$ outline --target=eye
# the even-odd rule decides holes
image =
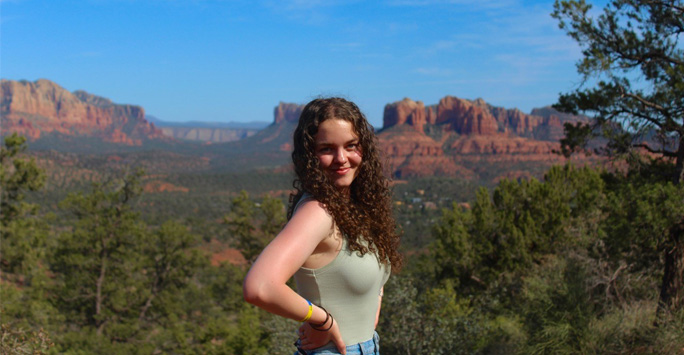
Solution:
[[[352,143],[347,145],[347,150],[353,151],[351,150],[357,150],[359,145],[357,144],[359,143]]]
[[[328,153],[332,151],[330,147],[322,147],[318,149],[318,152],[321,153]]]

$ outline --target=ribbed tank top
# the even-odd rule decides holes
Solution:
[[[373,253],[369,252],[362,256],[357,252],[348,250],[346,238],[343,238],[342,247],[335,259],[328,264],[319,268],[313,269],[302,267],[293,275],[300,295],[313,303],[323,307],[332,314],[339,327],[345,345],[350,345],[369,340],[373,338],[375,321],[379,299],[379,292],[389,277],[389,267],[379,262],[377,256]],[[321,348],[335,348],[332,342]],[[303,201],[308,196],[304,195],[299,202]]]

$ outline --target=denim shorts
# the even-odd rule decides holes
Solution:
[[[379,337],[376,331],[374,333],[373,338],[364,342],[346,346],[346,355],[379,355],[380,353]],[[293,355],[319,355],[340,354],[336,347],[327,345],[326,347],[310,350],[304,350],[299,348]],[[295,344],[295,345],[299,345],[299,339]]]

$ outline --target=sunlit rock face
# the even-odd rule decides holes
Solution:
[[[427,113],[423,102],[419,101],[414,101],[408,98],[405,98],[401,101],[388,104],[384,107],[383,123],[383,127],[388,127],[407,124],[419,132],[423,132],[425,124],[427,123]]]
[[[288,103],[280,102],[278,106],[275,107],[274,112],[274,123],[277,124],[284,122],[290,122],[297,123],[304,107],[304,105],[300,105],[293,103]]]
[[[467,135],[475,134],[478,135],[490,135],[498,133],[498,125],[495,117],[489,111],[485,102],[482,100],[471,101],[450,96],[447,96],[441,99],[437,107],[437,111],[436,124],[443,125],[460,134]]]
[[[162,132],[146,120],[144,109],[139,106],[114,104],[108,99],[89,94],[83,91],[70,92],[49,80],[41,79],[34,82],[3,80],[0,84],[2,123],[2,134],[17,132],[31,139],[37,139],[43,134],[56,132],[69,136],[93,136],[108,142],[130,145],[141,145],[144,139],[164,139]]]
[[[446,95],[438,104],[426,106],[423,102],[408,98],[385,105],[383,121],[384,125],[379,137],[383,154],[390,163],[393,174],[400,177],[409,176],[452,175],[468,178],[477,174],[478,165],[523,164],[528,163],[545,165],[562,163],[562,158],[554,152],[559,150],[559,140],[563,135],[563,122],[582,120],[583,118],[559,113],[549,107],[534,110],[530,115],[516,109],[508,109],[491,105],[481,99],[468,100]]]

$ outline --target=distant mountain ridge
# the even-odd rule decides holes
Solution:
[[[216,143],[230,142],[240,140],[253,135],[260,130],[268,126],[269,122],[211,122],[193,121],[179,122],[163,121],[153,116],[147,115],[146,119],[154,124],[166,135],[178,139]]]
[[[175,152],[182,155],[200,157],[207,163],[206,168],[218,171],[237,171],[243,169],[289,169],[289,156],[292,150],[292,135],[304,105],[281,102],[274,108],[273,122],[258,130],[229,128],[230,123],[217,124],[206,122],[168,123],[146,115],[140,106],[114,104],[111,100],[79,91],[72,93],[45,79],[34,82],[2,80],[2,135],[15,130],[37,141],[39,149],[60,149],[60,142],[68,141],[74,147],[76,137],[91,145],[80,150],[91,152],[99,141],[120,144],[121,149],[127,146]],[[408,98],[386,105],[383,117],[383,127],[377,133],[381,151],[393,176],[398,178],[439,175],[491,181],[505,177],[537,176],[552,164],[562,163],[566,159],[556,154],[565,122],[587,121],[586,117],[562,114],[549,107],[534,109],[530,114],[491,105],[482,99],[468,100],[446,95],[436,104],[428,105]],[[184,143],[178,139],[203,141],[203,145]],[[116,152],[116,146],[111,146],[106,152]],[[56,131],[57,136],[44,140]]]
[[[1,121],[3,133],[16,132],[35,140],[47,134],[55,133],[67,136],[94,137],[106,142],[138,147],[148,140],[167,140],[160,130],[146,120],[144,110],[141,106],[114,104],[111,100],[90,94],[84,91],[76,91],[72,93],[47,79],[40,79],[34,82],[4,80],[0,80],[0,93],[2,100],[0,107]]]
[[[153,123],[158,127],[174,127],[197,128],[212,128],[235,129],[240,129],[261,130],[273,122],[261,121],[241,122],[231,121],[227,122],[201,121],[184,121],[180,122],[163,120],[151,115],[146,115],[145,117],[149,122]]]

